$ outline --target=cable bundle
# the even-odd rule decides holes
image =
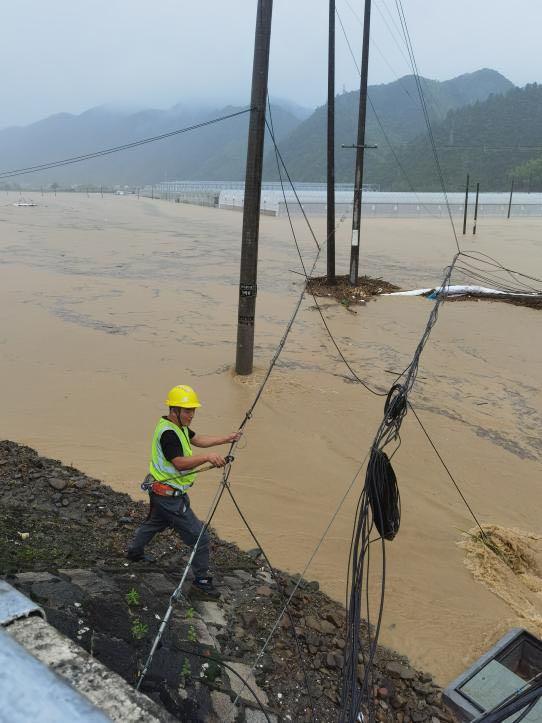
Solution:
[[[385,452],[372,449],[366,475],[366,487],[373,520],[381,538],[391,541],[395,538],[400,526],[400,497],[395,474],[390,461]]]
[[[385,541],[394,539],[400,527],[400,499],[396,476],[390,461],[400,445],[400,429],[409,407],[408,396],[416,380],[421,354],[437,320],[441,304],[445,299],[451,276],[460,254],[458,253],[446,270],[436,301],[431,311],[424,331],[410,363],[389,390],[384,407],[384,415],[373,441],[364,484],[358,503],[351,545],[349,563],[349,591],[347,603],[347,628],[341,704],[341,722],[355,721],[363,710],[367,713],[369,720],[374,720],[372,693],[373,689],[373,662],[378,640],[382,617],[385,587],[386,561]],[[376,625],[372,631],[368,587],[370,563],[370,544],[380,541],[382,560],[380,596]],[[363,617],[367,624],[367,643],[362,646],[361,623]],[[390,457],[384,450],[392,444],[396,446]],[[375,527],[379,537],[369,539]],[[359,661],[363,662],[363,674],[358,667]]]

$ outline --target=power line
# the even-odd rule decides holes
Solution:
[[[401,0],[395,0],[395,2],[404,36],[407,49],[410,58],[415,79],[421,103],[423,113],[426,124],[428,135],[430,141],[437,170],[442,190],[444,195],[455,242],[458,252],[461,252],[446,188],[443,173],[436,148],[436,144],[423,91],[421,84],[420,77],[408,28]]]
[[[172,594],[168,608],[162,621],[143,669],[138,680],[136,688],[139,688],[152,662],[155,653],[168,622],[172,612],[174,603],[182,593],[182,588],[185,582],[189,568],[195,555],[202,537],[209,526],[228,484],[232,464],[230,460],[224,469],[223,476],[212,502],[205,522],[201,528],[178,585]],[[298,313],[305,294],[305,288],[303,288],[293,312],[270,362],[266,373],[259,387],[252,403],[238,429],[242,431],[250,419],[267,383],[273,369],[281,353]],[[239,442],[233,441],[230,446],[227,457],[233,458],[233,452]],[[311,273],[314,269],[318,260],[320,252],[319,248],[314,261]]]
[[[274,146],[281,186],[293,237],[305,278],[307,283],[313,274],[307,272],[294,230],[285,193],[280,167],[279,160],[283,167],[293,188],[293,185],[284,162],[277,145],[274,135],[272,125],[267,124],[268,129]],[[311,295],[317,310],[320,316],[325,329],[329,337],[341,359],[355,380],[367,389],[371,393],[378,396],[384,396],[386,392],[379,392],[374,389],[358,376],[344,355],[333,335],[326,320],[320,305],[314,293],[309,289]]]
[[[401,162],[389,137],[384,127],[382,120],[377,112],[371,96],[368,92],[367,96],[372,110],[375,117],[386,142],[393,156],[396,163],[399,168],[412,192],[415,194],[419,204],[432,216],[438,217],[420,198],[406,170]],[[359,75],[361,72],[353,51],[351,44],[338,10],[335,10],[352,59]]]
[[[99,157],[105,156],[125,150],[141,146],[201,128],[236,117],[243,115],[251,111],[251,107],[243,110],[206,121],[159,135],[147,138],[113,147],[65,159],[13,170],[9,171],[0,172],[0,179],[12,177],[77,163]]]

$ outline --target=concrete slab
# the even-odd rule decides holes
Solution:
[[[199,601],[195,606],[197,611],[201,616],[204,622],[219,627],[226,627],[227,622],[223,612],[217,603],[206,601]]]
[[[17,619],[31,615],[36,615],[44,616],[43,612],[40,607],[24,595],[3,580],[0,580],[0,625],[6,625]]]
[[[148,698],[131,687],[118,675],[109,670],[69,639],[38,617],[32,617],[15,621],[6,629],[9,636],[37,660],[60,676],[104,714],[105,719],[126,723],[171,723],[175,720],[170,714]],[[36,715],[36,720],[44,721],[42,715]],[[68,719],[50,719],[57,723]],[[78,721],[77,717],[70,721]]]
[[[59,676],[42,664],[4,631],[0,631],[0,668],[2,672],[0,679],[0,698],[2,702],[2,708],[0,712],[0,720],[12,723],[26,723],[33,720],[38,720],[42,723],[72,723],[84,721],[86,723],[106,723],[111,720]]]
[[[58,572],[67,577],[72,583],[80,588],[90,595],[100,595],[118,592],[117,586],[109,580],[104,579],[94,572],[90,570],[80,569],[63,569]]]

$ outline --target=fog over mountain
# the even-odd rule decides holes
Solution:
[[[75,185],[144,185],[166,180],[244,180],[247,135],[249,115],[245,114],[180,135],[108,156],[15,178],[10,181],[24,186]],[[0,155],[4,169],[16,169],[68,158],[170,132],[242,110],[238,107],[213,108],[179,102],[167,110],[119,108],[108,104],[90,109],[79,115],[60,113],[24,127],[12,127],[0,131]],[[386,187],[401,184],[389,146],[397,153],[424,132],[425,124],[414,77],[406,76],[394,82],[369,87],[369,95],[372,106],[368,109],[367,142],[378,144],[378,149],[367,154],[366,180]],[[272,104],[275,133],[292,178],[301,181],[321,181],[325,180],[326,105],[319,107],[314,112],[283,99],[275,99]],[[495,70],[484,69],[443,82],[421,79],[432,124],[444,122],[450,112],[507,92],[515,86]],[[351,182],[353,178],[354,154],[339,147],[356,141],[359,92],[340,93],[336,99],[336,177],[338,182]],[[275,158],[267,138],[264,178],[277,180]],[[424,185],[426,180],[418,175],[418,181]]]

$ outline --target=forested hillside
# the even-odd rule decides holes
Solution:
[[[467,173],[486,190],[505,190],[509,188],[512,177],[516,178],[518,188],[537,190],[542,189],[542,85],[532,84],[522,89],[514,88],[503,96],[492,96],[485,101],[449,112],[444,121],[434,125],[433,131],[447,187],[451,190],[462,189]],[[398,155],[417,190],[437,190],[439,184],[432,152],[426,135],[422,134],[413,141],[400,149]],[[366,180],[380,183],[384,187],[396,190],[409,188],[394,161],[388,157],[387,165],[381,168],[378,175],[373,174]]]
[[[378,150],[369,150],[366,155],[367,182],[381,183],[390,177],[389,157],[391,144],[396,152],[424,131],[425,123],[414,76],[406,76],[392,83],[368,87],[369,104],[367,115],[366,143],[379,145]],[[449,111],[509,90],[514,88],[513,84],[496,71],[484,69],[443,82],[421,78],[420,82],[426,99],[430,121],[435,124],[444,120]],[[318,108],[314,114],[292,131],[281,144],[281,152],[287,163],[291,176],[300,181],[324,181],[326,177],[326,138],[327,104]],[[342,144],[348,145],[356,142],[359,99],[359,92],[349,92],[336,97],[336,182],[352,182],[354,171],[354,150],[341,148]],[[267,177],[276,177],[276,170],[268,153]]]

